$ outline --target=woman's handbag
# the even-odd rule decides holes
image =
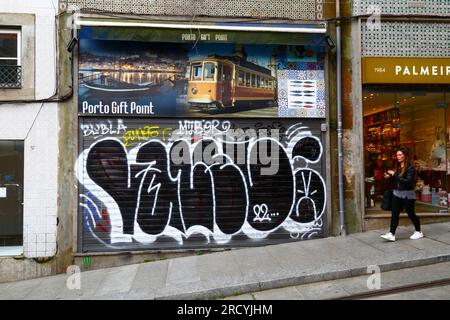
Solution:
[[[392,206],[393,190],[386,190],[383,195],[383,198],[381,203],[381,207],[383,210],[390,211],[392,210]]]

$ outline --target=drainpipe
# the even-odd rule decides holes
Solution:
[[[339,235],[346,235],[345,225],[344,196],[344,188],[343,165],[343,151],[342,142],[343,138],[342,127],[342,101],[341,66],[341,37],[340,14],[340,0],[336,0],[336,26],[337,48],[336,52],[337,66],[337,115],[338,125],[337,129],[338,137],[338,173],[339,207],[339,218],[340,226]]]

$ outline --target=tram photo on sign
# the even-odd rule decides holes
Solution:
[[[83,29],[80,35],[79,58],[79,115],[171,117],[298,117],[324,118],[325,114],[323,55],[323,47],[319,46],[228,42],[228,35],[202,35],[203,41],[188,41],[198,35],[179,32],[178,42],[144,41],[122,40],[112,33],[106,37],[92,37],[92,32]],[[211,38],[217,41],[206,41]]]

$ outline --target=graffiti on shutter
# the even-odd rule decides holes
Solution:
[[[79,215],[81,230],[81,246],[83,251],[192,248],[261,245],[304,239],[322,235],[324,231],[326,192],[321,163],[323,151],[319,122],[309,120],[302,123],[297,120],[214,120],[147,119],[81,118],[81,136],[80,152],[76,165],[79,184]]]

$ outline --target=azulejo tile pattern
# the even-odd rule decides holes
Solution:
[[[378,30],[374,28],[369,28],[366,23],[362,23],[362,35],[361,40],[362,52],[362,56],[395,57],[450,57],[450,23],[417,22],[391,21],[382,21]]]
[[[313,20],[323,20],[323,0],[232,0],[135,0],[131,1],[115,0],[61,0],[66,3],[76,5],[81,9],[85,8],[103,10],[111,12],[141,14],[196,16],[219,16],[267,18],[275,17],[296,19]]]
[[[285,68],[289,70],[280,70],[277,72],[278,84],[278,116],[281,117],[308,118],[326,118],[325,89],[324,63],[314,62],[299,62],[295,63],[289,62],[290,68]],[[287,96],[289,90],[288,85],[288,80],[311,80],[315,84],[316,100],[313,108],[295,107],[289,106]],[[297,68],[294,70],[290,69],[293,67]]]
[[[446,16],[450,16],[450,2],[447,0],[353,0],[353,15],[362,15],[374,12],[376,6],[381,13],[381,14],[402,15],[427,15]]]

